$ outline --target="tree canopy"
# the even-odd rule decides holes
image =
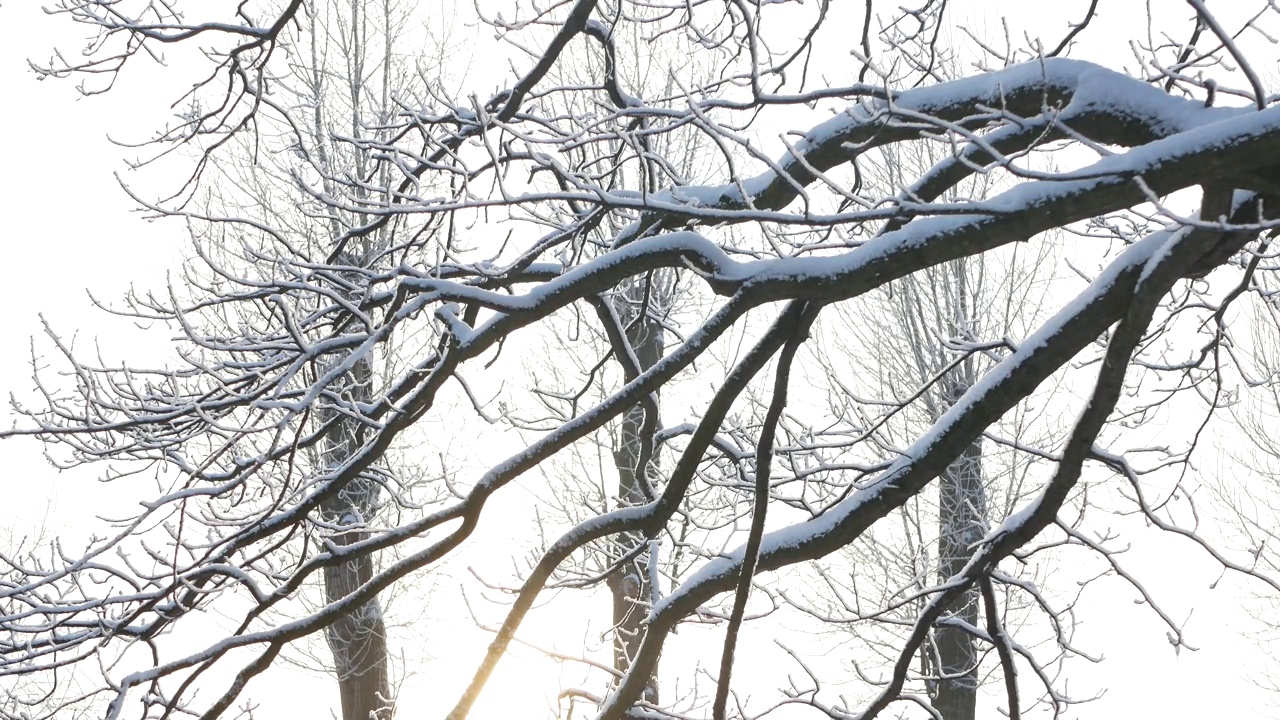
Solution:
[[[1238,430],[1220,410],[1277,380],[1248,361],[1248,349],[1275,339],[1275,322],[1231,325],[1235,317],[1273,312],[1280,180],[1280,96],[1268,89],[1280,8],[1261,0],[1208,9],[1203,1],[1155,3],[1126,42],[1087,42],[1133,8],[1120,0],[1071,3],[1072,22],[996,41],[959,15],[958,3],[617,0],[478,3],[439,14],[387,3],[59,1],[52,10],[96,33],[83,55],[59,54],[38,73],[81,78],[85,93],[104,92],[134,65],[182,48],[171,72],[201,77],[149,148],[189,160],[190,178],[165,200],[134,199],[155,214],[186,219],[194,250],[182,278],[165,293],[135,293],[117,311],[175,334],[176,362],[163,368],[99,364],[50,333],[56,373],[38,373],[44,400],[3,436],[36,435],[64,462],[102,463],[105,480],[153,473],[161,488],[81,554],[54,547],[4,559],[0,592],[0,674],[37,683],[8,693],[6,717],[50,716],[86,707],[110,717],[235,716],[261,676],[307,637],[327,638],[340,675],[366,672],[356,654],[386,655],[381,598],[398,583],[447,566],[517,486],[528,490],[537,517],[509,528],[516,586],[496,588],[508,603],[468,687],[439,687],[465,718],[537,604],[614,585],[616,634],[604,656],[585,646],[577,656],[592,682],[560,693],[561,711],[620,717],[757,716],[800,705],[827,717],[951,716],[937,698],[959,676],[991,679],[991,703],[1013,718],[1040,703],[1061,714],[1074,700],[1061,685],[1061,661],[1073,655],[1071,606],[1038,569],[1081,552],[1133,583],[1181,646],[1181,627],[1128,571],[1098,515],[1131,514],[1195,542],[1225,568],[1280,590],[1257,547],[1203,532],[1192,496],[1196,454]],[[735,697],[740,638],[758,616],[789,616],[856,635],[869,651],[826,667],[792,651],[772,696]],[[677,630],[709,625],[708,687],[667,678],[658,661]],[[504,55],[463,74],[461,34],[485,31]],[[386,663],[367,693],[391,712]],[[873,558],[916,558],[877,581]],[[211,611],[231,622],[215,639],[199,630]]]

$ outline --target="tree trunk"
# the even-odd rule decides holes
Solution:
[[[395,712],[391,698],[385,629],[379,601],[374,598],[328,627],[326,638],[333,654],[339,686],[343,720],[389,720]],[[345,563],[325,569],[324,576],[326,600],[333,601],[350,594],[372,576],[372,560],[366,555]],[[365,538],[368,533],[352,532],[341,535],[338,544],[350,544]]]
[[[939,578],[944,581],[963,570],[971,554],[971,544],[981,538],[985,504],[981,472],[981,443],[975,443],[954,463],[945,470],[940,479],[941,509],[940,513]],[[933,704],[945,720],[974,720],[978,682],[976,668],[978,658],[974,636],[962,629],[940,623],[935,632],[939,677]],[[978,592],[974,589],[965,593],[947,608],[942,620],[956,619],[970,626],[978,626]]]
[[[986,500],[982,471],[982,444],[980,439],[969,446],[959,458],[945,469],[940,478],[938,577],[944,582],[963,570],[972,553],[972,544],[982,538],[985,526]],[[933,706],[945,720],[975,720],[978,684],[977,669],[978,656],[974,637],[964,629],[947,625],[946,620],[953,619],[976,628],[978,621],[979,595],[976,587],[957,598],[946,610],[934,633],[934,643],[937,651],[936,684],[933,694]],[[951,394],[953,403],[968,388],[956,386]]]
[[[934,654],[925,658],[934,680],[930,684],[932,704],[944,720],[975,720],[978,680],[977,667],[979,658],[974,636],[966,629],[978,625],[980,597],[976,586],[959,596],[945,610],[935,627],[932,640]],[[982,465],[983,447],[980,437],[939,475],[939,538],[937,568],[939,582],[945,582],[961,572],[973,554],[973,544],[985,535],[987,504]],[[932,304],[938,337],[967,337],[982,312],[974,307],[974,288],[967,264],[962,261],[950,265],[941,278],[944,287],[931,289],[944,302]],[[968,357],[939,381],[940,403],[933,409],[935,419],[960,400],[978,379],[973,357]],[[922,378],[940,370],[949,353],[934,340],[934,367],[923,361],[920,366]],[[924,333],[916,332],[917,348],[931,341]]]
[[[343,720],[389,720],[395,713],[391,694],[385,629],[380,601],[375,597],[327,627],[326,638],[332,653],[339,686]],[[322,507],[322,515],[326,522],[353,528],[329,537],[335,545],[344,546],[362,541],[369,536],[365,525],[376,510],[380,486],[372,477],[358,477]],[[326,567],[323,574],[325,602],[332,603],[351,594],[373,576],[374,564],[372,554],[362,554],[338,565]],[[348,420],[338,420],[327,433],[324,454],[326,467],[340,466],[360,445],[360,428]],[[372,370],[370,362],[366,357],[355,364],[345,381],[342,394],[349,401],[368,402],[371,394]],[[333,419],[338,412],[331,407],[322,406],[320,416],[322,423]]]
[[[643,636],[643,621],[647,617],[653,590],[651,583],[650,563],[657,559],[650,557],[649,550],[639,546],[646,541],[642,533],[622,533],[617,542],[615,559],[632,557],[614,572],[609,581],[613,602],[614,668],[620,672],[627,671]],[[618,499],[621,506],[639,505],[647,501],[642,482],[644,469],[639,467],[646,416],[644,408],[638,405],[630,408],[624,415],[614,451],[614,459],[618,474]],[[643,287],[637,285],[629,287],[618,313],[627,328],[626,336],[634,352],[641,372],[650,368],[662,357],[663,335],[662,326],[644,311],[645,293],[634,291]],[[642,700],[655,704],[659,703],[656,675],[648,680]]]

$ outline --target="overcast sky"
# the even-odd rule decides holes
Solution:
[[[26,60],[45,57],[56,42],[70,50],[80,30],[39,12],[37,0],[10,0],[0,7],[0,87],[5,91],[0,123],[4,164],[0,239],[5,250],[0,296],[5,332],[0,338],[0,389],[30,398],[31,374],[28,338],[41,332],[41,314],[66,338],[77,335],[79,348],[100,342],[108,359],[163,356],[165,344],[155,333],[138,332],[92,308],[86,292],[112,302],[133,282],[155,288],[187,250],[181,224],[144,222],[120,188],[113,174],[131,175],[124,161],[137,155],[108,140],[141,141],[166,118],[166,103],[178,94],[162,72],[125,73],[121,85],[107,97],[79,98],[73,81],[37,81]],[[1153,615],[1134,603],[1135,593],[1112,578],[1089,594],[1077,645],[1106,655],[1106,662],[1091,668],[1075,662],[1068,688],[1080,696],[1105,687],[1107,696],[1077,714],[1091,718],[1258,716],[1266,713],[1269,699],[1245,677],[1276,662],[1232,629],[1248,626],[1239,583],[1230,580],[1211,593],[1207,589],[1219,573],[1189,544],[1134,528],[1133,568],[1148,568],[1148,585],[1175,618],[1188,617],[1188,640],[1202,650],[1175,655]],[[20,535],[42,524],[48,510],[50,530],[81,531],[87,518],[112,506],[128,507],[136,501],[93,482],[93,473],[58,473],[43,460],[37,443],[21,440],[0,442],[0,525]],[[262,718],[323,717],[338,697],[330,681],[285,668],[273,671],[273,681],[255,683],[253,696],[264,702]],[[437,662],[411,682],[401,705],[402,717],[420,717],[418,709],[432,704],[422,690],[448,677],[463,678],[474,665],[447,653],[452,641],[476,643],[477,633],[461,632],[457,637],[431,637]],[[537,681],[559,682],[559,671],[549,664],[530,661],[506,678],[532,693]],[[0,417],[12,422],[7,406]],[[1041,5],[1020,0],[1017,6]]]

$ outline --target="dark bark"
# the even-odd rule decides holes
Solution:
[[[391,695],[385,629],[379,600],[374,598],[328,627],[326,636],[333,655],[340,693],[343,720],[387,720],[394,715],[394,706]],[[369,556],[360,556],[343,564],[325,569],[324,577],[326,600],[335,600],[350,594],[371,577],[373,570]],[[354,532],[341,535],[340,544],[348,544],[362,540],[366,533]]]
[[[991,298],[982,296],[982,268],[972,268],[967,257],[897,282],[890,311],[898,327],[887,328],[892,357],[906,358],[904,363],[890,368],[889,381],[895,394],[905,387],[930,386],[921,398],[927,421],[934,424],[970,390],[981,376],[975,356],[957,358],[954,343],[989,335]],[[944,607],[927,641],[920,649],[920,663],[931,705],[944,720],[974,720],[976,714],[979,650],[968,628],[978,626],[980,597],[977,587],[971,587]],[[987,499],[983,473],[983,443],[979,436],[938,474],[937,554],[934,568],[940,585],[961,574],[972,555],[974,544],[986,534]],[[915,175],[934,164],[932,160],[922,163]]]
[[[614,646],[614,668],[622,673],[628,669],[642,638],[652,596],[650,550],[641,546],[646,543],[646,536],[637,530],[618,534],[615,561],[623,561],[610,578],[609,585],[612,595]],[[642,504],[649,500],[645,482],[649,454],[644,447],[650,442],[657,418],[647,418],[644,405],[634,405],[624,414],[614,450],[614,458],[618,476],[617,496],[620,506],[633,506]],[[660,323],[645,310],[653,283],[637,283],[627,287],[622,296],[618,314],[625,325],[625,333],[640,372],[648,370],[662,357],[663,333]],[[642,696],[643,701],[658,704],[656,671],[648,682]]]
[[[978,436],[939,476],[939,516],[938,579],[941,584],[961,574],[972,555],[974,545],[985,535],[987,504],[982,464],[983,454],[982,438]],[[936,652],[936,683],[932,688],[932,704],[945,720],[975,720],[979,657],[975,637],[965,628],[978,626],[980,596],[977,587],[970,587],[945,608],[941,622],[934,628],[933,641]],[[955,285],[950,291],[952,299],[952,327],[937,327],[947,335],[962,337],[980,320],[966,261],[960,261],[944,276]],[[979,374],[970,356],[940,382],[942,401],[934,420],[963,397],[976,382]],[[939,348],[939,358],[947,356],[944,348]],[[928,338],[916,337],[918,343],[929,342]],[[947,621],[963,623],[960,627]]]
[[[982,538],[986,508],[982,471],[982,444],[980,440],[968,446],[960,457],[940,475],[939,543],[938,578],[943,582],[961,573],[972,554],[972,545]],[[948,607],[934,634],[937,657],[937,678],[932,704],[945,720],[974,720],[976,712],[978,654],[974,638],[967,630],[945,623],[949,618],[977,627],[979,598],[977,588],[969,588]]]
[[[380,600],[375,596],[326,628],[326,639],[332,653],[339,689],[343,720],[389,720],[395,712],[391,693],[385,628]],[[322,516],[327,523],[352,527],[329,537],[335,545],[345,546],[367,539],[366,522],[376,510],[381,486],[367,471],[323,505]],[[354,593],[374,575],[374,555],[366,553],[354,556],[345,562],[325,567],[323,575],[325,602],[331,603]],[[339,466],[361,443],[360,428],[350,420],[338,419],[327,434],[324,461],[329,468]],[[366,358],[356,363],[340,388],[344,399],[367,402],[371,394],[372,372],[370,361]],[[336,419],[337,411],[330,405],[323,405],[320,414],[321,422]]]

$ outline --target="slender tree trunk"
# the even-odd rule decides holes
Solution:
[[[971,544],[982,538],[985,519],[985,491],[982,474],[982,446],[980,441],[969,446],[957,460],[947,467],[940,477],[939,547],[938,574],[942,582],[962,571],[972,553]],[[938,664],[937,671],[938,679],[932,704],[945,720],[975,720],[978,684],[977,667],[978,656],[974,637],[963,629],[945,624],[945,620],[952,619],[977,627],[978,621],[979,595],[976,588],[965,593],[949,606],[934,634]]]
[[[941,339],[951,337],[968,337],[982,311],[974,307],[974,283],[981,283],[981,270],[974,276],[965,261],[950,264],[933,276],[928,284],[903,285],[899,317],[908,331],[905,338],[915,366],[915,382],[924,382],[944,368],[953,356]],[[979,658],[974,636],[965,628],[978,626],[980,596],[976,586],[952,601],[933,629],[932,642],[920,650],[932,706],[944,720],[975,720],[978,683],[977,665]],[[979,438],[939,475],[938,544],[936,572],[939,582],[945,582],[962,571],[973,553],[973,544],[985,535],[987,506],[983,470],[983,444]],[[934,422],[960,399],[977,381],[978,371],[971,356],[958,364],[937,382],[935,395],[926,399],[926,409]]]
[[[389,673],[389,655],[381,603],[376,596],[326,628],[326,637],[339,687],[343,720],[390,720],[395,712]],[[382,6],[382,18],[385,44],[381,58],[373,58],[372,65],[381,64],[381,102],[369,108],[369,79],[378,75],[367,70],[370,65],[367,41],[376,25],[360,2],[350,2],[347,35],[342,44],[346,69],[338,84],[345,86],[350,137],[357,138],[364,136],[370,116],[381,118],[388,113],[387,85],[392,74],[390,45],[393,21],[390,4]],[[351,482],[326,508],[326,521],[356,526],[331,538],[340,547],[368,539],[367,524],[377,509],[380,486],[372,477],[360,477]],[[375,553],[366,553],[324,571],[325,600],[331,603],[351,594],[373,576]],[[330,146],[333,137],[325,120],[325,88],[329,78],[322,63],[313,55],[311,68],[315,101],[314,120],[315,147],[324,167],[328,168],[345,156]],[[359,448],[363,428],[349,420],[338,422],[328,435],[326,466],[337,467]],[[346,378],[348,399],[359,402],[371,401],[374,374],[370,357],[359,358]],[[380,233],[352,243],[358,250],[346,252],[341,261],[355,267],[368,267],[372,247],[380,245]],[[365,153],[354,152],[348,159],[355,177],[368,177]],[[331,238],[340,238],[346,229],[336,214],[329,214]],[[312,13],[312,38],[324,36]],[[389,184],[386,167],[379,167],[380,183]],[[357,214],[355,220],[360,226],[368,222],[370,217]],[[330,6],[336,15],[342,12],[340,2]],[[362,189],[357,195],[367,199],[368,192]]]
[[[646,541],[641,533],[623,533],[617,541],[616,558],[631,557],[611,577],[609,583],[613,599],[614,668],[622,673],[628,669],[643,637],[643,622],[648,613],[653,590],[651,583],[650,563],[657,559],[650,557],[649,549],[640,547]],[[639,467],[645,421],[645,409],[638,405],[629,409],[624,415],[614,452],[614,459],[618,474],[618,499],[622,506],[633,506],[647,502],[642,483],[644,469]],[[627,326],[627,338],[635,354],[641,372],[650,368],[662,357],[663,343],[662,326],[645,312],[643,293],[633,293],[637,296],[626,298],[637,303],[620,309],[619,316]],[[658,704],[657,675],[649,679],[643,697],[646,702]]]
[[[375,597],[327,627],[326,638],[332,654],[339,687],[343,720],[389,720],[394,714],[390,683],[385,628],[380,601]],[[365,525],[376,509],[380,487],[373,479],[362,477],[352,481],[337,497],[324,504],[322,514],[326,522],[353,528],[335,534],[329,539],[340,547],[365,540],[369,535]],[[323,574],[325,600],[330,603],[348,596],[371,578],[374,571],[373,556],[366,553],[338,565],[326,567]],[[359,445],[359,428],[348,421],[339,420],[328,432],[324,457],[327,467],[339,466]],[[356,363],[347,377],[343,394],[352,401],[368,402],[371,394],[372,370],[370,361],[366,358]],[[321,408],[321,421],[329,421],[338,412],[330,406]]]

